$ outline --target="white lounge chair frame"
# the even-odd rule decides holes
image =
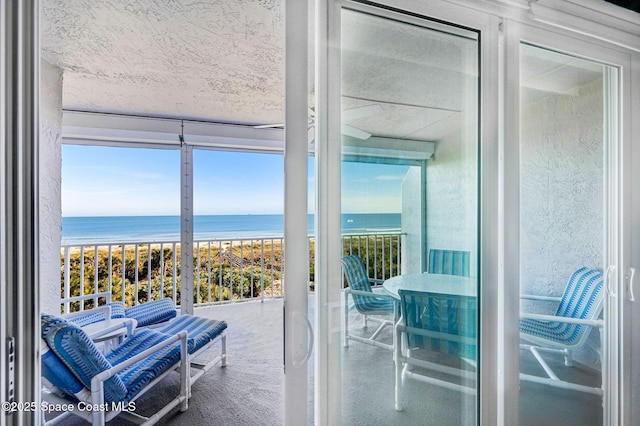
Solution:
[[[149,417],[145,417],[129,411],[125,411],[117,404],[108,406],[116,409],[108,411],[102,409],[93,411],[88,411],[79,406],[80,403],[63,398],[45,389],[42,396],[43,401],[55,404],[74,404],[76,409],[64,413],[45,423],[43,418],[43,424],[49,426],[57,424],[71,415],[76,415],[90,422],[94,426],[101,426],[119,415],[134,423],[149,426],[156,423],[170,411],[179,405],[182,412],[188,410],[188,400],[190,393],[190,376],[189,372],[190,362],[187,347],[187,332],[183,331],[119,364],[94,376],[91,381],[91,406],[104,406],[104,382],[130,366],[149,357],[158,351],[176,342],[180,341],[180,362],[177,368],[180,374],[180,390],[178,395],[158,411]],[[134,401],[147,392],[168,374],[173,373],[174,369],[169,369],[146,385],[135,397]],[[102,333],[106,334],[115,331],[124,326],[123,324],[107,328]]]

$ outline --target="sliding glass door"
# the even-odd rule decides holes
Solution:
[[[317,255],[319,351],[316,372],[316,420],[322,424],[475,424],[480,421],[479,398],[481,386],[480,343],[488,317],[483,319],[479,302],[482,289],[480,223],[483,187],[480,175],[482,151],[494,148],[495,139],[481,145],[482,46],[479,29],[472,29],[471,21],[486,29],[489,17],[436,6],[417,14],[347,2],[329,14],[329,46],[340,46],[340,56],[327,52],[327,98],[318,91],[318,219],[321,224],[334,225],[325,236],[319,227]],[[489,101],[487,119],[495,112]],[[429,18],[437,11],[439,20]],[[485,386],[496,388],[491,380]]]
[[[359,300],[358,296],[345,297],[344,348],[342,352],[343,424],[381,421],[394,424],[417,424],[422,418],[441,424],[476,424],[477,379],[477,300],[478,216],[477,212],[478,88],[478,33],[422,20],[411,20],[399,15],[343,8],[341,15],[342,87],[341,93],[343,256],[361,259],[367,279],[382,296]],[[345,291],[357,290],[359,283],[349,280],[352,265],[345,263]],[[400,326],[413,326],[416,333],[394,332],[394,319],[400,315]],[[371,339],[376,319],[390,323]],[[379,400],[374,408],[363,401]],[[393,356],[401,358],[394,369]]]
[[[317,227],[316,269],[317,297],[316,420],[318,424],[386,423],[395,424],[623,424],[628,421],[631,388],[624,378],[629,369],[631,280],[630,221],[629,151],[629,55],[596,40],[571,38],[564,29],[532,27],[436,1],[419,5],[385,0],[380,7],[349,2],[330,3],[318,20],[319,42],[316,95]],[[391,8],[402,3],[404,11]]]
[[[506,161],[518,164],[517,171],[505,178],[517,183],[507,195],[507,208],[506,217],[518,236],[517,262],[508,263],[506,275],[519,283],[519,316],[519,347],[507,348],[506,357],[515,357],[515,350],[519,348],[519,424],[618,424],[622,418],[622,372],[625,349],[621,326],[627,297],[625,277],[628,259],[624,229],[622,173],[625,160],[623,156],[622,105],[623,70],[628,59],[608,49],[529,29],[512,27],[506,55],[512,54],[506,66],[518,74],[519,87],[508,87],[513,102],[517,93],[519,117],[508,123],[508,129],[518,125],[519,144],[507,146]]]

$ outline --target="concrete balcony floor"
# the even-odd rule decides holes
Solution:
[[[188,410],[182,414],[176,409],[158,423],[164,425],[283,425],[284,387],[282,331],[282,298],[263,302],[249,302],[196,308],[197,315],[228,321],[228,336],[227,340],[228,366],[223,369],[215,367],[194,384]],[[413,380],[408,380],[403,393],[405,409],[399,412],[394,409],[394,367],[391,351],[355,342],[351,342],[349,348],[343,348],[342,425],[414,425],[419,424],[450,425],[475,424],[476,414],[475,397]],[[520,385],[521,405],[520,425],[601,425],[602,412],[601,399],[595,396],[524,382]],[[154,411],[178,389],[177,373],[166,378],[154,390],[138,399],[136,411],[144,415]],[[578,365],[568,370],[570,374],[585,384],[599,383],[599,373]],[[521,361],[523,370],[540,375],[536,362],[523,352]],[[313,360],[309,370],[309,413],[313,405]],[[357,331],[362,325],[357,313],[353,313],[352,330]],[[75,417],[62,422],[63,426],[86,424]],[[109,425],[130,425],[126,421],[116,418]],[[310,311],[313,311],[314,295],[309,296]],[[562,371],[561,363],[559,359],[555,365]],[[390,329],[384,338],[391,340]]]

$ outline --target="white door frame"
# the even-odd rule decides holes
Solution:
[[[0,402],[32,403],[39,407],[40,395],[40,363],[39,338],[40,332],[38,224],[39,108],[40,69],[39,32],[39,1],[27,2],[1,2],[0,8],[0,226]],[[22,410],[4,411],[0,413],[0,424],[38,424],[40,417],[37,411]]]
[[[504,305],[512,308],[505,310],[504,322],[511,325],[505,332],[518,338],[520,270],[519,253],[519,234],[520,228],[519,205],[520,186],[519,177],[520,43],[524,42],[619,68],[620,97],[614,95],[613,106],[616,110],[618,128],[603,155],[608,159],[605,196],[608,224],[605,233],[608,256],[603,265],[610,265],[607,307],[604,311],[609,313],[604,332],[607,350],[603,354],[603,369],[609,372],[605,382],[604,425],[626,424],[621,420],[628,417],[628,384],[626,380],[622,380],[628,359],[628,343],[621,338],[625,323],[621,320],[629,315],[626,301],[628,288],[625,278],[630,265],[630,221],[628,208],[622,201],[630,199],[629,176],[630,156],[624,154],[630,151],[630,92],[623,89],[630,87],[630,55],[614,46],[604,44],[600,41],[587,41],[582,38],[578,39],[555,29],[546,30],[507,20],[505,24],[505,139],[504,160],[509,166],[505,168],[504,190],[505,231],[510,237],[505,242],[505,278],[511,285],[504,292]],[[513,344],[504,348],[506,381],[509,388],[518,389],[519,347]],[[518,412],[507,409],[507,424],[518,424]],[[518,392],[514,392],[506,407],[517,407]]]
[[[284,425],[299,425],[308,423],[308,361],[311,354],[312,346],[308,336],[314,336],[307,317],[308,309],[308,276],[309,272],[308,223],[308,140],[308,0],[286,0],[285,61],[285,92],[284,197],[284,214],[285,218],[284,231],[285,250],[284,255],[284,341]]]
[[[623,207],[623,213],[627,219],[623,222],[623,226],[631,231],[625,235],[626,240],[623,246],[625,259],[629,258],[628,268],[624,269],[625,275],[629,274],[624,305],[621,315],[622,339],[623,356],[621,362],[621,376],[625,378],[621,393],[622,414],[621,419],[621,424],[632,424],[632,419],[640,419],[640,404],[631,404],[639,399],[637,383],[640,383],[640,340],[635,332],[636,339],[632,339],[634,325],[640,324],[640,311],[638,307],[640,274],[640,188],[638,184],[640,180],[640,151],[640,120],[636,119],[631,124],[630,134],[625,135],[625,140],[631,140],[625,143],[622,155],[630,160],[623,162],[623,201],[628,200]],[[630,111],[627,116],[639,117],[640,111],[640,53],[632,53],[631,86],[628,93],[631,100]],[[631,277],[631,268],[635,268],[635,275]]]

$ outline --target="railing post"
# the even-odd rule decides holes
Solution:
[[[70,297],[70,251],[69,247],[64,247],[64,260],[65,263],[64,268],[64,298],[67,299]],[[70,313],[70,303],[66,302],[64,305],[64,309],[63,313]]]
[[[110,243],[108,246],[108,282],[107,286],[108,286],[109,297],[111,298],[113,293],[112,294],[113,276],[113,261],[112,246]]]
[[[261,303],[265,302],[264,301],[264,275],[265,271],[264,269],[265,265],[264,260],[264,248],[265,240],[262,240],[261,247]]]

